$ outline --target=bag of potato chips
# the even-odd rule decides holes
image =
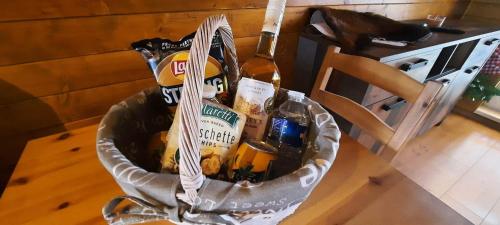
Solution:
[[[244,114],[237,112],[226,106],[204,99],[203,102],[199,135],[201,142],[201,166],[203,174],[209,176],[214,176],[220,173],[221,168],[230,158],[235,152],[238,146],[241,135],[246,119]],[[180,114],[176,113],[171,127],[168,133],[166,150],[163,156],[162,163],[163,170],[173,173],[178,173],[179,155],[179,146],[178,142],[179,136],[179,119]]]
[[[157,38],[140,40],[131,44],[134,49],[142,54],[153,73],[160,87],[162,95],[167,105],[172,109],[176,107],[180,99],[180,95],[182,89],[186,63],[189,55],[189,50],[196,32],[194,32],[177,41],[173,41],[166,39]],[[216,32],[210,47],[209,55],[205,71],[205,83],[217,87],[217,98],[222,102],[227,104],[229,96],[228,91],[228,82],[227,78],[228,70],[224,62],[224,47],[220,33]]]

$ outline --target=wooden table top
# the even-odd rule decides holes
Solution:
[[[101,207],[112,198],[123,193],[111,176],[101,165],[97,158],[95,147],[96,125],[94,125],[30,141],[27,145],[18,164],[0,201],[0,216],[2,223],[11,225],[22,224],[52,225],[57,224],[106,224],[101,215]],[[378,158],[345,134],[341,142],[341,148],[333,166],[305,203],[294,214],[282,223],[291,225],[304,224],[395,225],[405,224],[426,225],[437,224],[448,225],[472,224],[463,217],[382,160]],[[171,224],[166,222],[154,224]]]

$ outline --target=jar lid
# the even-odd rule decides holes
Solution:
[[[216,87],[212,86],[213,85],[204,84],[203,88],[203,92],[202,97],[205,99],[211,99],[215,97],[216,93]]]
[[[288,97],[288,99],[294,101],[300,102],[304,100],[305,94],[301,92],[289,90],[287,91]]]
[[[246,139],[245,142],[252,148],[256,150],[273,154],[277,154],[278,150],[274,147],[272,145],[268,144],[265,142],[254,139]]]

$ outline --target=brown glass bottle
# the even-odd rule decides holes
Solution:
[[[274,52],[275,40],[275,34],[267,31],[263,31],[260,38],[256,54],[251,58],[246,61],[241,67],[240,71],[242,76],[245,77],[262,81],[270,83],[274,86],[276,90],[279,89],[280,83],[280,76],[278,68],[275,63],[273,56]]]
[[[233,108],[237,111],[246,114],[247,119],[243,135],[245,137],[259,140],[263,140],[267,123],[274,99],[280,87],[280,74],[273,58],[278,35],[285,8],[285,0],[270,0],[267,8],[263,27],[256,53],[253,57],[249,59],[241,66],[240,71],[242,78],[239,82],[234,104]]]

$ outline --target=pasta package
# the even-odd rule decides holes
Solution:
[[[201,140],[201,165],[203,174],[209,176],[217,175],[223,165],[227,165],[228,161],[237,150],[241,135],[247,118],[244,114],[237,112],[226,106],[204,99],[203,102],[200,128],[199,132],[199,136]],[[178,173],[179,156],[179,147],[178,143],[179,135],[179,119],[180,114],[176,112],[173,123],[168,133],[166,149],[162,161],[162,170],[174,173]]]
[[[195,33],[192,33],[178,41],[174,41],[159,38],[147,39],[142,40],[132,43],[132,47],[143,56],[154,75],[161,90],[162,96],[169,107],[174,110],[180,101],[180,96],[182,89],[185,72],[186,64],[191,46]],[[205,83],[217,87],[217,98],[222,102],[227,104],[229,99],[228,80],[228,70],[224,60],[224,47],[220,33],[216,32],[211,44],[205,72]]]

